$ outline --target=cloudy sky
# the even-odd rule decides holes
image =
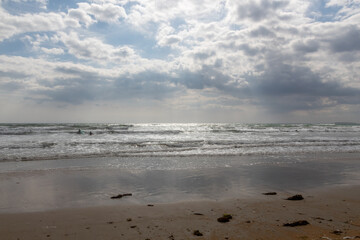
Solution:
[[[360,0],[140,0],[0,0],[0,122],[309,122],[360,121]]]

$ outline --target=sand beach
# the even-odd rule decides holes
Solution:
[[[233,163],[230,157],[226,157],[231,166],[194,169],[133,170],[110,167],[77,168],[70,160],[45,161],[16,163],[18,168],[13,168],[14,163],[2,163],[2,171],[0,175],[1,198],[0,203],[0,239],[110,239],[296,239],[360,239],[360,209],[359,160],[356,154],[331,154],[332,158],[328,155],[307,156],[295,163],[291,161],[294,157],[278,157],[271,162],[268,155],[268,164],[234,164],[242,161],[235,155]],[[286,199],[295,195],[301,195],[304,199],[292,201]],[[227,223],[217,220],[225,215],[232,215]],[[102,163],[114,163],[113,159],[102,159]],[[126,194],[121,198],[110,198],[119,194]],[[86,160],[76,159],[79,165]],[[66,163],[73,167],[66,168]]]
[[[257,197],[242,199],[234,199],[219,201],[198,201],[167,204],[144,204],[122,205],[120,199],[117,205],[112,206],[77,208],[38,212],[24,213],[6,213],[0,214],[0,231],[1,239],[125,239],[262,239],[360,239],[360,186],[331,188],[317,192],[308,192],[303,195],[305,200],[297,201],[285,200],[290,194],[281,192],[276,195],[265,196],[260,193]],[[307,221],[309,225],[292,227],[283,225],[297,221]],[[231,214],[232,218],[229,222],[221,223],[216,220],[225,214]]]

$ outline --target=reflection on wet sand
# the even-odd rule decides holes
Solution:
[[[150,202],[161,203],[168,203],[185,201],[208,200],[219,200],[251,196],[260,192],[269,190],[282,191],[302,191],[311,189],[344,184],[350,184],[359,180],[360,161],[356,158],[343,160],[331,160],[327,159],[312,161],[299,161],[295,163],[285,159],[276,161],[259,164],[237,164],[230,161],[231,167],[219,167],[195,169],[161,170],[130,170],[114,168],[68,169],[61,168],[49,170],[6,172],[0,174],[0,192],[2,197],[0,201],[0,211],[6,212],[19,211],[33,211],[62,208],[110,205],[119,203],[109,198],[115,194],[132,193],[131,197],[122,199],[121,204],[141,204]]]

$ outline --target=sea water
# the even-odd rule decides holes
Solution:
[[[146,157],[150,156],[161,157],[214,156],[230,156],[300,154],[315,153],[360,153],[360,125],[351,124],[236,124],[0,124],[0,162],[9,161],[27,161],[90,158],[115,157]],[[81,134],[77,133],[80,128]]]

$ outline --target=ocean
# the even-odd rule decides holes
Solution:
[[[318,153],[360,153],[360,125],[352,124],[0,124],[0,162],[11,161],[30,161],[67,159],[117,157],[157,157],[218,156],[279,155]],[[82,134],[76,134],[80,128]]]

